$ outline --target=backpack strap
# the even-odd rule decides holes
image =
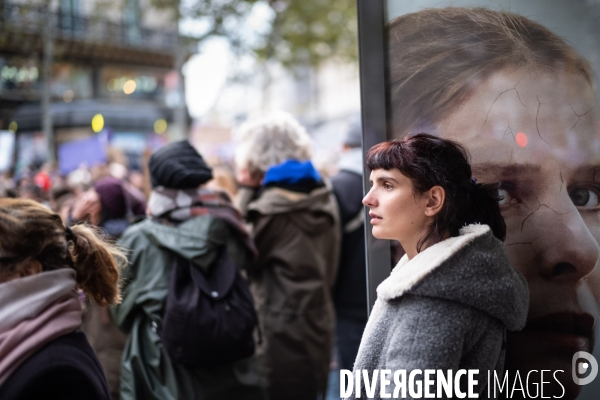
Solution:
[[[226,246],[222,246],[215,261],[215,264],[211,266],[210,271],[207,275],[198,269],[190,260],[186,260],[190,270],[191,278],[204,294],[215,299],[222,299],[226,297],[236,278],[237,269],[228,251]]]

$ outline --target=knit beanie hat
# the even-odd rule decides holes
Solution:
[[[173,189],[193,189],[212,179],[212,172],[201,156],[191,144],[186,140],[168,144],[152,154],[149,160],[149,167],[151,182],[153,187],[162,186]]]
[[[107,219],[120,219],[125,218],[127,211],[127,205],[123,189],[122,182],[120,179],[112,177],[107,177],[100,179],[94,183],[94,189],[98,194],[102,207],[103,213]]]

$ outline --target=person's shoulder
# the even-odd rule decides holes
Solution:
[[[334,189],[347,185],[360,186],[362,191],[362,175],[346,170],[340,170],[338,173],[331,177],[331,181]]]
[[[101,372],[100,365],[95,354],[84,333],[79,331],[64,335],[52,341],[31,356],[27,361],[28,371],[39,371],[50,370],[55,367],[73,368],[85,370],[92,373]]]
[[[345,170],[341,170],[340,172],[331,178],[334,195],[340,207],[340,212],[343,223],[346,223],[354,218],[363,208],[362,200],[363,196],[363,181],[361,175]]]
[[[118,239],[118,243],[128,248],[141,248],[145,247],[150,242],[144,230],[149,228],[147,227],[153,223],[151,220],[146,218],[136,222],[128,227]]]
[[[144,227],[149,224],[152,223],[150,219],[146,218],[143,218],[138,220],[133,223],[125,230],[119,240],[125,240],[129,239],[134,238],[142,234]]]
[[[85,336],[82,332],[75,332],[62,336],[52,341],[31,356],[13,372],[9,378],[2,386],[0,392],[2,399],[13,399],[26,398],[30,399],[45,398],[53,398],[70,399],[74,398],[99,399],[109,399],[109,394],[105,376],[100,364]]]
[[[429,313],[436,314],[440,313],[440,317],[462,314],[471,314],[476,310],[469,305],[456,301],[440,297],[411,293],[410,292],[405,294],[401,297],[389,300],[388,304],[395,310],[412,310],[417,311],[417,314]]]
[[[529,294],[526,279],[511,266],[502,242],[495,238],[487,225],[469,225],[460,229],[460,236],[449,238],[431,246],[409,261],[400,262],[389,277],[378,288],[378,296],[386,300],[400,297],[406,293],[444,300],[450,303],[461,304],[485,313],[501,321],[511,330],[519,329],[525,324],[529,300]]]
[[[467,304],[442,298],[408,293],[401,297],[385,302],[384,313],[384,319],[388,321],[390,331],[397,335],[406,336],[407,332],[419,331],[427,335],[428,340],[435,337],[448,335],[448,331],[453,331],[452,335],[464,336],[478,324],[486,324],[491,317],[480,312]]]

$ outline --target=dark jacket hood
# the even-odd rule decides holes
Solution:
[[[527,282],[523,275],[512,267],[505,252],[503,243],[495,238],[487,225],[470,225],[461,229],[459,236],[447,239],[428,248],[409,261],[406,254],[394,269],[389,277],[377,288],[378,297],[388,301],[407,293],[438,298],[461,303],[486,313],[499,320],[510,330],[519,330],[523,328],[526,321],[529,303],[529,292]]]

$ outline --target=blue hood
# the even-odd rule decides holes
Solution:
[[[280,164],[274,166],[267,170],[263,181],[263,185],[266,185],[270,183],[279,183],[294,184],[301,181],[310,180],[317,182],[321,182],[321,176],[310,161],[301,162],[296,160],[288,160]]]

